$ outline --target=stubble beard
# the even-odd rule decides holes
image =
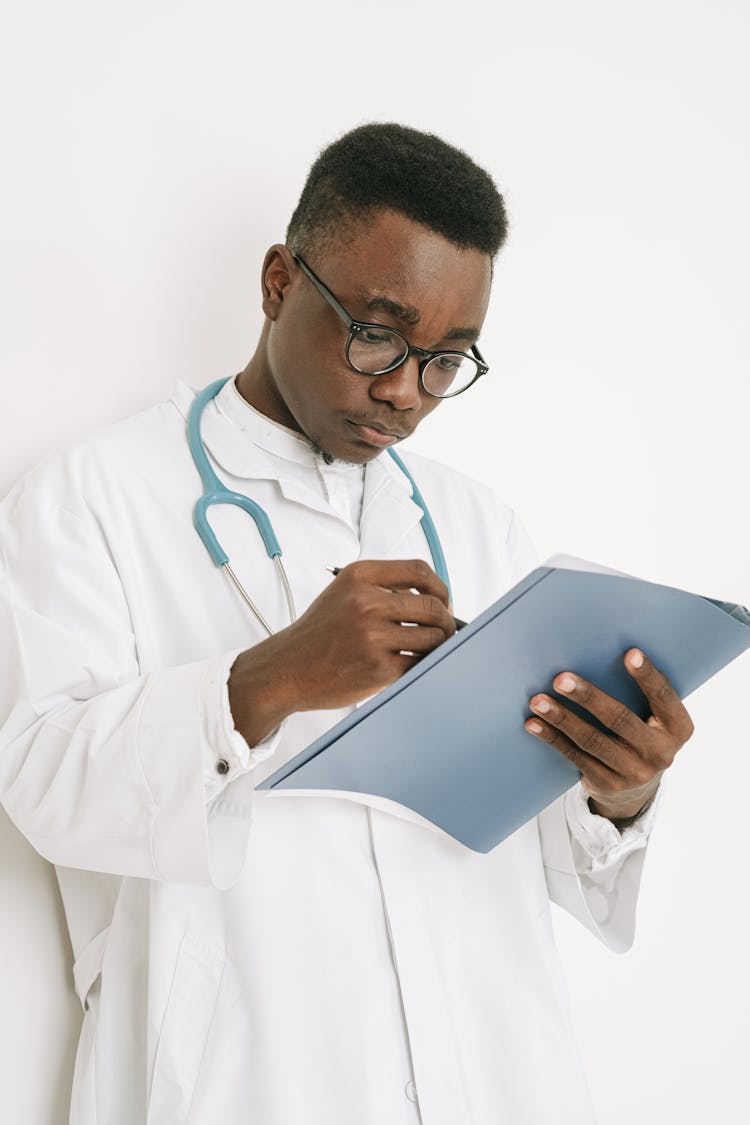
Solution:
[[[358,461],[337,457],[321,446],[317,439],[311,437],[308,438],[313,453],[323,461],[327,465],[339,464],[348,465],[360,468],[364,467],[363,463]]]
[[[336,460],[334,456],[323,448],[315,439],[309,439],[312,451],[319,458],[327,465],[333,464]]]

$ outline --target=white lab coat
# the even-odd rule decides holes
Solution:
[[[40,466],[12,491],[1,512],[0,795],[11,817],[42,855],[56,864],[75,956],[74,983],[86,1011],[77,1061],[71,1118],[74,1125],[493,1125],[587,1125],[593,1118],[571,1027],[550,921],[549,896],[618,950],[631,942],[635,901],[652,810],[621,835],[609,822],[590,814],[577,788],[486,856],[473,853],[438,831],[349,799],[254,794],[256,784],[340,717],[338,712],[296,714],[258,748],[249,749],[232,727],[225,683],[234,655],[263,636],[193,531],[190,513],[201,487],[184,438],[191,390],[180,386],[173,401],[91,435]],[[259,424],[230,382],[204,414],[204,440],[228,486],[251,494],[270,512],[301,612],[331,579],[324,566],[370,557],[430,557],[408,483],[385,454],[367,466],[360,535],[344,517],[337,497],[322,495],[312,453],[295,436]],[[459,617],[472,618],[529,569],[534,561],[518,522],[484,488],[439,465],[414,456],[406,457],[441,533]],[[288,623],[281,588],[249,517],[227,508],[210,517],[239,575],[277,629]],[[226,777],[215,770],[219,757],[231,763]]]

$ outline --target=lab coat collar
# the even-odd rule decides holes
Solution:
[[[205,409],[201,423],[201,434],[205,446],[220,466],[233,475],[241,478],[274,479],[279,476],[279,463],[315,469],[318,459],[306,439],[289,429],[267,419],[244,400],[230,379]],[[173,401],[186,419],[196,392],[182,384],[178,384]]]
[[[214,399],[206,405],[201,424],[201,435],[205,447],[219,468],[231,476],[243,480],[274,480],[286,499],[303,504],[310,509],[329,514],[331,510],[320,484],[320,460],[304,437],[268,419],[253,408],[242,398],[234,385],[234,380],[229,380]],[[179,383],[172,400],[186,419],[196,392]],[[314,475],[316,486],[311,483],[310,474]]]
[[[204,411],[201,430],[205,447],[219,466],[237,478],[277,480],[285,498],[301,503],[312,509],[328,512],[330,507],[309,487],[309,472],[320,472],[320,460],[306,440],[292,431],[272,422],[255,411],[240,395],[231,379]],[[420,520],[422,510],[411,500],[411,484],[387,453],[383,452],[366,467],[360,534],[361,558],[381,557],[393,552]],[[171,400],[186,420],[195,391],[180,382]]]

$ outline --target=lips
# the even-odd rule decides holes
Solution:
[[[363,420],[359,420],[349,419],[350,424],[357,428],[364,428],[376,431],[382,435],[394,437],[398,439],[403,439],[409,436],[411,431],[405,431],[388,426],[369,419]]]
[[[357,422],[351,419],[347,421],[352,427],[359,439],[367,444],[378,447],[386,447],[409,435],[400,431],[394,431],[376,422]]]

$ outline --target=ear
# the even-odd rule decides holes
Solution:
[[[278,318],[285,293],[293,282],[294,276],[297,271],[291,254],[288,248],[281,244],[276,244],[267,251],[264,261],[261,275],[262,291],[262,306],[265,314],[270,320],[274,321]]]

